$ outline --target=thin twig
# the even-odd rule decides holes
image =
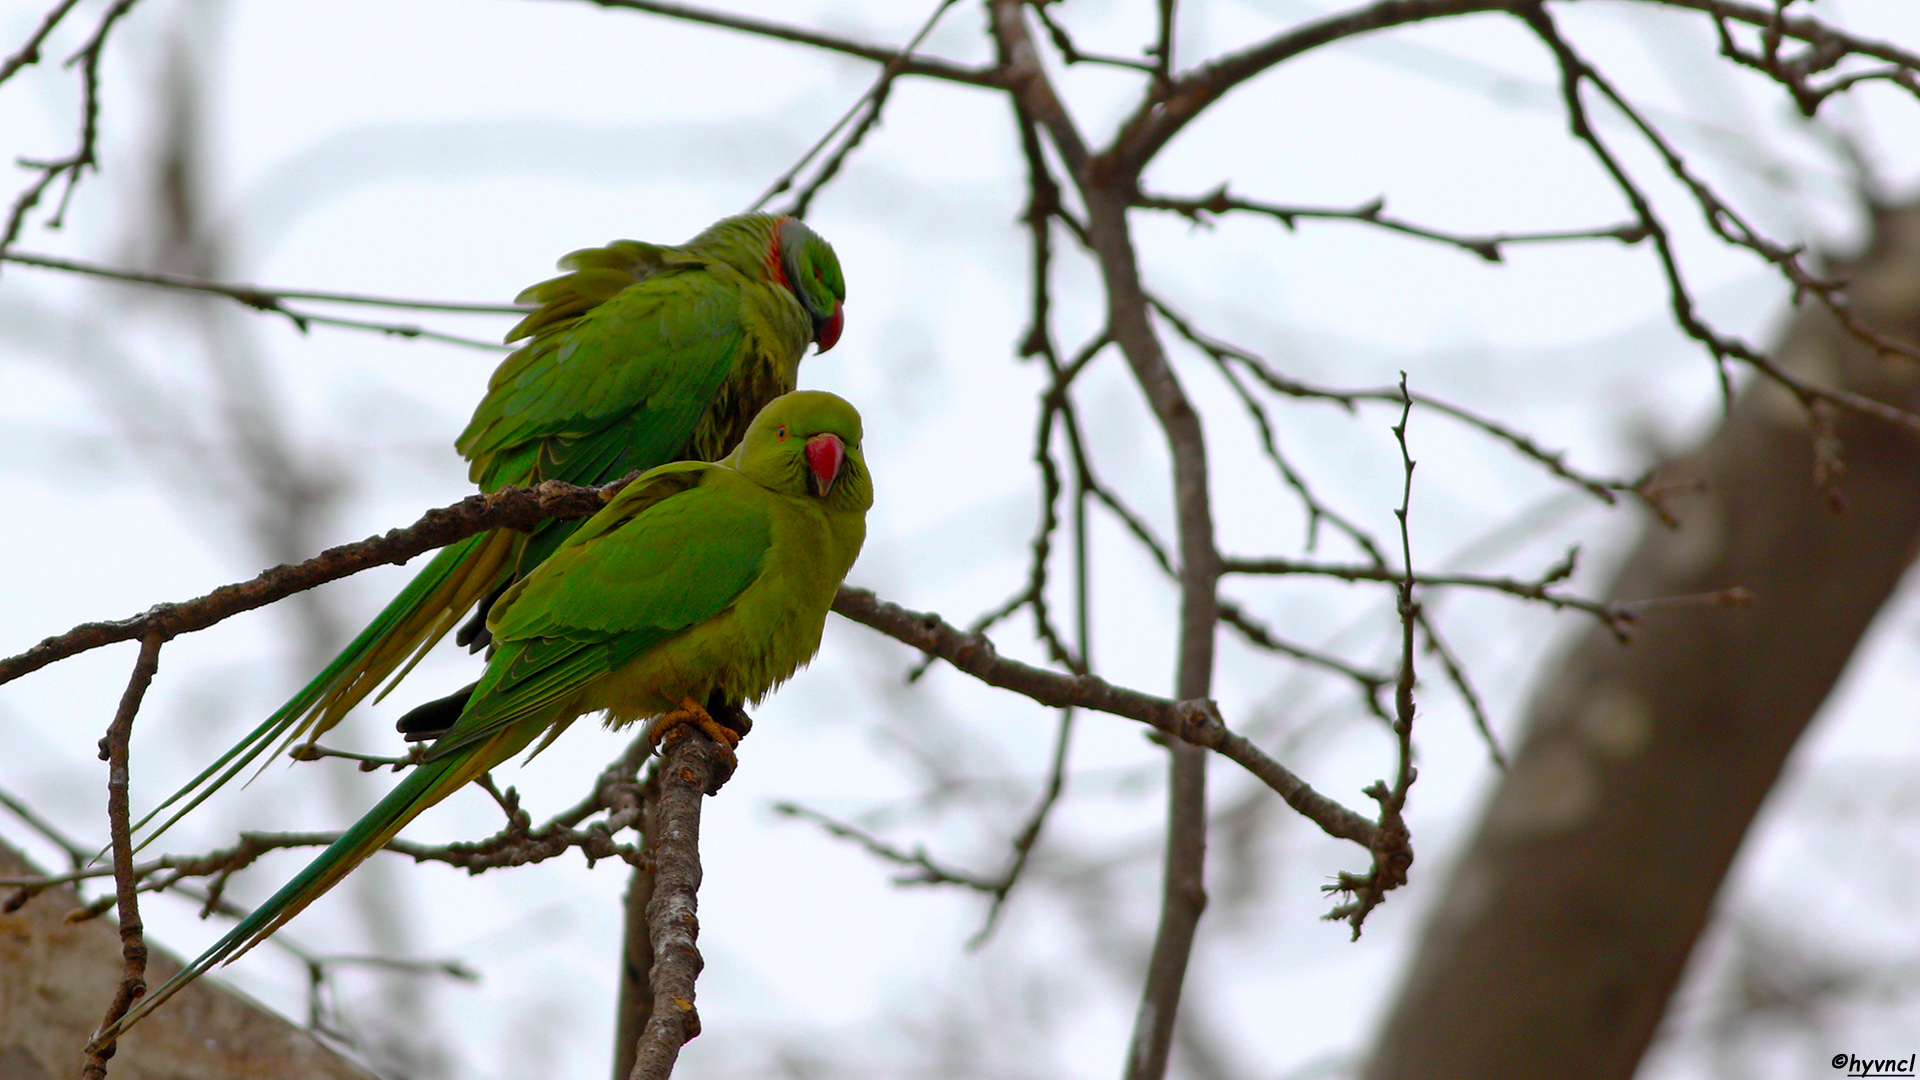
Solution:
[[[1721,55],[1769,75],[1789,91],[1803,115],[1812,119],[1826,99],[1866,81],[1891,81],[1920,97],[1920,83],[1911,64],[1899,63],[1837,76],[1823,88],[1814,85],[1811,77],[1835,68],[1852,50],[1836,38],[1823,34],[1807,38],[1807,47],[1797,56],[1787,57],[1781,47],[1785,36],[1785,3],[1777,3],[1772,19],[1761,28],[1762,51],[1756,53],[1740,47],[1733,35],[1724,12],[1710,0],[1708,4],[1721,44]]]
[[[1639,610],[1629,604],[1593,600],[1553,590],[1552,586],[1572,575],[1577,549],[1531,581],[1502,576],[1471,574],[1414,574],[1410,583],[1424,587],[1461,587],[1497,592],[1545,604],[1557,610],[1570,609],[1587,613],[1606,626],[1623,644],[1628,642]],[[1256,575],[1299,575],[1327,577],[1347,581],[1376,581],[1401,585],[1409,580],[1403,571],[1367,564],[1334,564],[1279,558],[1238,559],[1225,557],[1222,564],[1223,572]]]
[[[1366,6],[1293,26],[1278,34],[1183,72],[1165,94],[1141,102],[1119,129],[1110,152],[1115,168],[1138,170],[1200,114],[1227,93],[1281,63],[1320,47],[1375,31],[1452,16],[1495,11],[1518,12],[1536,0],[1379,0]],[[1772,8],[1730,0],[1658,0],[1664,6],[1683,7],[1764,27],[1777,23],[1783,33],[1797,40],[1826,45],[1909,69],[1920,69],[1920,55],[1887,43],[1846,33],[1809,17],[1780,18]]]
[[[1355,683],[1369,712],[1384,720],[1390,719],[1379,700],[1380,693],[1393,682],[1393,677],[1369,670],[1335,656],[1282,639],[1244,610],[1238,603],[1223,597],[1220,603],[1220,617],[1222,622],[1236,630],[1251,644],[1345,676]]]
[[[905,70],[912,54],[956,0],[938,0],[936,7],[903,49],[887,62],[871,87],[847,109],[835,123],[787,170],[774,180],[747,209],[758,210],[771,198],[787,190],[804,167],[816,156],[864,109],[865,114],[843,143],[824,163],[813,179],[796,195],[793,204],[783,212],[803,219],[813,197],[839,170],[845,160],[879,121],[894,80]]]
[[[1381,806],[1378,826],[1372,846],[1373,866],[1364,877],[1342,873],[1325,890],[1354,898],[1335,907],[1324,918],[1349,922],[1355,940],[1359,939],[1366,916],[1385,899],[1386,892],[1405,884],[1414,857],[1403,813],[1408,792],[1418,774],[1413,764],[1412,730],[1415,717],[1415,639],[1422,612],[1416,600],[1409,522],[1412,484],[1415,466],[1405,437],[1414,401],[1405,393],[1400,421],[1391,429],[1401,449],[1404,473],[1402,504],[1394,510],[1400,526],[1402,563],[1406,573],[1397,590],[1401,635],[1400,673],[1396,681],[1394,729],[1398,767],[1393,787],[1379,780],[1364,790]]]
[[[1417,609],[1419,625],[1428,642],[1428,648],[1440,661],[1443,671],[1461,699],[1495,766],[1503,771],[1508,767],[1508,759],[1495,733],[1481,697],[1472,684],[1466,666],[1441,635],[1432,615],[1421,606]]]
[[[464,313],[524,314],[527,308],[520,306],[390,298],[361,294],[298,290],[281,290],[218,282],[186,275],[126,270],[48,256],[9,252],[0,255],[0,261],[136,284],[223,296],[255,310],[284,317],[303,334],[316,324],[371,331],[399,337],[417,338],[491,350],[504,348],[497,342],[434,331],[416,325],[347,318],[291,308],[283,301],[294,300]]]
[[[359,763],[359,772],[371,772],[384,767],[397,770],[407,766],[419,764],[424,759],[427,743],[416,744],[407,754],[400,756],[381,756],[334,749],[310,742],[289,746],[286,756],[297,761],[310,761],[332,758],[351,760]]]
[[[1159,70],[1156,64],[1134,58],[1110,56],[1083,52],[1076,47],[1064,28],[1054,20],[1045,3],[1035,3],[1031,9],[1046,31],[1065,64],[1070,65],[1081,63],[1110,66],[1154,74]]]
[[[19,166],[40,171],[41,175],[17,196],[0,235],[0,255],[8,252],[24,225],[27,214],[36,206],[52,184],[64,176],[65,182],[59,203],[46,226],[58,229],[83,171],[98,168],[97,153],[99,118],[99,70],[101,55],[112,27],[138,0],[115,0],[102,15],[93,33],[78,51],[65,62],[67,66],[79,65],[82,83],[80,132],[74,151],[65,157],[50,160],[16,159]]]
[[[885,64],[900,62],[900,73],[984,87],[995,87],[1001,84],[997,70],[966,67],[943,59],[904,54],[888,47],[863,43],[804,28],[662,0],[588,0],[602,7],[634,10],[699,23],[819,48]]]
[[[220,282],[190,275],[130,270],[81,261],[21,252],[10,252],[0,257],[2,261],[131,283],[226,296],[248,306],[273,311],[277,300],[299,300],[400,309],[459,313],[524,315],[532,307],[523,305],[388,297],[364,293],[270,288],[245,284]]]
[[[1058,725],[1047,778],[1040,799],[1013,840],[1011,862],[999,875],[988,877],[942,864],[917,844],[910,852],[892,844],[855,825],[788,801],[773,805],[775,812],[814,823],[832,836],[856,843],[873,856],[911,870],[892,879],[897,885],[950,885],[982,893],[992,898],[988,913],[980,929],[969,939],[968,948],[977,948],[991,936],[1011,891],[1020,880],[1047,819],[1065,788],[1065,764],[1073,730],[1074,711],[1064,708]]]
[[[1297,25],[1273,37],[1208,62],[1179,75],[1162,94],[1141,101],[1120,128],[1106,156],[1114,169],[1137,175],[1168,141],[1227,92],[1282,62],[1320,46],[1373,31],[1451,15],[1506,9],[1516,0],[1381,0],[1366,7]]]
[[[64,834],[58,827],[40,815],[29,806],[4,790],[0,790],[0,804],[18,817],[35,832],[61,849],[74,869],[79,869],[92,859],[94,851],[82,847]],[[4,912],[15,910],[18,905],[10,902],[0,909]]]
[[[1155,44],[1148,48],[1148,53],[1153,59],[1153,79],[1150,94],[1163,97],[1171,88],[1177,0],[1158,0],[1158,31]]]
[[[968,941],[968,948],[979,948],[992,934],[1013,888],[1020,880],[1052,811],[1064,792],[1067,758],[1074,731],[1076,714],[1072,709],[1062,709],[1059,717],[1047,778],[1039,798],[1022,829],[1012,840],[1013,859],[996,883],[988,913],[981,927]]]
[[[469,874],[544,861],[577,848],[590,864],[613,857],[635,864],[642,856],[634,846],[615,842],[613,836],[638,824],[640,805],[635,777],[652,748],[644,737],[639,737],[599,774],[589,795],[580,804],[560,812],[537,827],[529,827],[524,810],[514,815],[499,833],[479,841],[426,845],[395,838],[383,848],[418,862],[437,862],[465,869]],[[270,851],[328,846],[340,837],[336,832],[293,832],[289,833],[242,833],[234,846],[200,855],[167,855],[132,866],[131,874],[142,892],[156,892],[177,889],[196,895],[181,883],[192,877],[214,878],[202,911],[246,914],[219,900],[226,881]],[[35,893],[48,887],[116,874],[114,866],[84,864],[67,873],[0,879],[0,885]],[[604,810],[608,816],[581,829],[582,820]],[[5,910],[11,910],[25,899],[16,896]],[[103,914],[110,902],[92,913]]]
[[[1285,375],[1255,353],[1202,332],[1162,300],[1154,298],[1155,311],[1186,340],[1225,368],[1229,363],[1240,365],[1273,392],[1296,398],[1331,402],[1353,410],[1362,403],[1401,404],[1400,390],[1390,387],[1343,389],[1318,386]],[[1641,497],[1671,525],[1672,521],[1662,506],[1642,490],[1644,481],[1632,481],[1586,474],[1567,465],[1565,452],[1545,449],[1531,437],[1497,421],[1429,394],[1414,392],[1414,403],[1440,412],[1499,439],[1524,456],[1541,464],[1552,474],[1577,485],[1610,506],[1617,502],[1616,492],[1629,492]]]
[[[1788,389],[1807,406],[1821,400],[1913,430],[1920,430],[1920,417],[1860,394],[1819,386],[1787,371],[1737,337],[1720,333],[1698,318],[1664,228],[1643,193],[1592,129],[1579,98],[1579,82],[1590,81],[1640,130],[1699,204],[1709,229],[1728,242],[1748,249],[1776,266],[1797,293],[1814,292],[1848,331],[1884,354],[1920,359],[1920,348],[1862,324],[1846,304],[1842,283],[1819,278],[1799,264],[1800,251],[1770,242],[1751,228],[1687,169],[1661,135],[1558,34],[1541,0],[1383,0],[1370,6],[1307,23],[1181,75],[1167,93],[1142,102],[1117,133],[1112,148],[1101,155],[1103,168],[1135,176],[1170,139],[1228,90],[1286,60],[1320,46],[1371,31],[1437,18],[1483,11],[1507,11],[1526,21],[1555,53],[1562,71],[1562,89],[1576,137],[1587,143],[1633,207],[1646,236],[1653,240],[1666,276],[1677,323],[1712,352],[1727,396],[1732,396],[1724,361],[1737,358]],[[1702,10],[1718,20],[1733,18],[1815,46],[1809,70],[1831,67],[1831,56],[1862,55],[1885,61],[1893,69],[1920,67],[1920,54],[1842,32],[1811,19],[1787,18],[1778,10],[1724,0],[1661,0],[1668,4]],[[1805,86],[1781,70],[1771,70],[1798,98]],[[1920,92],[1920,82],[1897,80],[1910,91]],[[1855,73],[1859,79],[1886,75],[1881,72]]]
[[[773,804],[772,809],[776,813],[810,822],[835,837],[856,843],[869,853],[885,861],[907,868],[912,872],[894,876],[893,883],[900,885],[955,885],[990,895],[1000,894],[1003,882],[939,864],[921,846],[907,851],[889,843],[856,826],[794,803],[784,801]]]
[[[1857,393],[1820,386],[1791,373],[1738,337],[1721,333],[1700,318],[1667,229],[1652,207],[1651,200],[1591,124],[1580,90],[1582,83],[1590,83],[1632,123],[1661,157],[1672,174],[1689,190],[1712,232],[1730,244],[1745,248],[1774,264],[1799,293],[1808,291],[1820,297],[1837,319],[1855,335],[1881,351],[1920,359],[1920,349],[1868,330],[1845,309],[1840,282],[1817,278],[1799,265],[1799,252],[1764,239],[1696,177],[1658,131],[1562,36],[1540,0],[1533,0],[1516,11],[1554,55],[1560,68],[1562,94],[1574,136],[1587,147],[1647,229],[1667,281],[1672,315],[1683,331],[1706,347],[1717,367],[1723,398],[1730,406],[1734,392],[1726,361],[1739,360],[1790,391],[1808,409],[1822,401],[1920,432],[1920,416]]]
[[[137,886],[132,859],[129,786],[130,778],[128,746],[132,725],[145,693],[157,670],[159,652],[166,638],[158,632],[143,636],[137,661],[106,737],[102,739],[100,756],[109,763],[108,811],[123,963],[123,978],[98,1030],[102,1030],[118,1021],[147,989],[144,977],[148,953],[137,899]],[[108,1060],[117,1052],[117,1042],[90,1043],[82,1075],[87,1080],[105,1080]]]
[[[1280,449],[1276,430],[1262,405],[1228,364],[1214,355],[1217,368],[1233,389],[1247,411],[1261,437],[1262,450],[1287,486],[1292,488],[1307,513],[1305,544],[1310,551],[1316,546],[1319,522],[1326,521],[1351,540],[1380,567],[1385,568],[1387,562],[1378,542],[1355,521],[1331,507],[1315,493],[1303,474],[1296,470]]]
[[[61,0],[43,18],[42,22],[17,51],[0,63],[0,83],[3,83],[21,68],[38,62],[41,58],[40,48],[60,22],[77,4],[79,0]]]
[[[1145,158],[1119,163],[1092,153],[1043,67],[1025,19],[1028,6],[1015,0],[990,0],[989,26],[1008,86],[1023,111],[1045,129],[1085,201],[1087,218],[1083,241],[1093,249],[1105,292],[1107,328],[1152,410],[1171,456],[1180,584],[1175,693],[1187,701],[1205,700],[1211,689],[1217,621],[1218,551],[1215,544],[1206,442],[1200,416],[1183,389],[1152,324],[1127,215]],[[1168,746],[1168,823],[1159,924],[1124,1069],[1129,1080],[1155,1080],[1164,1075],[1194,933],[1205,905],[1206,781],[1207,756],[1177,731]]]
[[[1175,211],[1200,224],[1209,220],[1206,215],[1221,215],[1236,211],[1250,212],[1273,217],[1290,230],[1295,229],[1299,220],[1344,220],[1362,222],[1388,230],[1461,248],[1488,262],[1504,262],[1504,245],[1554,243],[1608,238],[1630,246],[1647,238],[1646,229],[1638,222],[1586,229],[1516,233],[1462,234],[1422,226],[1386,215],[1384,195],[1352,208],[1278,205],[1232,196],[1224,183],[1206,196],[1184,198],[1142,194],[1135,200],[1138,207]]]

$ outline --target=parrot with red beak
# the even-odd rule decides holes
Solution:
[[[739,736],[711,713],[756,703],[817,653],[830,603],[862,546],[873,489],[862,451],[862,420],[851,405],[833,394],[809,391],[786,394],[762,409],[735,450],[720,462],[680,462],[657,467],[630,483],[493,603],[486,623],[495,647],[483,676],[463,701],[459,717],[396,788],[286,885],[207,951],[95,1038],[100,1046],[117,1037],[198,975],[261,942],[390,840],[419,813],[539,740],[537,754],[583,714],[604,713],[609,727],[650,719],[653,740],[677,724],[695,724],[718,740],[729,756]]]
[[[810,343],[823,352],[837,343],[843,324],[844,280],[833,248],[802,221],[789,216],[750,213],[722,219],[679,247],[626,240],[571,253],[558,264],[569,273],[530,287],[515,299],[535,307],[505,338],[526,341],[493,372],[487,392],[455,446],[470,463],[470,477],[484,492],[554,480],[594,486],[675,460],[714,460],[732,449],[765,404],[795,389],[798,364]],[[322,672],[264,722],[136,825],[137,833],[169,807],[186,802],[139,843],[148,843],[270,748],[316,739],[385,682],[384,696],[435,643],[473,612],[455,640],[478,651],[489,643],[488,612],[503,592],[541,563],[580,525],[575,521],[550,521],[530,533],[498,528],[444,548]],[[458,713],[460,694],[442,714],[415,720],[414,734],[432,734]]]

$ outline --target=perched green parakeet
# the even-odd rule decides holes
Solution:
[[[730,450],[765,403],[795,388],[797,368],[809,342],[829,350],[840,336],[845,287],[832,247],[796,218],[750,213],[721,220],[678,248],[627,240],[572,253],[559,262],[569,273],[522,291],[516,301],[539,305],[505,336],[508,342],[532,338],[503,361],[455,447],[471,462],[470,477],[485,491],[552,480],[592,486],[675,460],[711,460]],[[553,551],[579,523],[555,521],[530,534],[500,528],[444,548],[333,662],[275,713],[135,827],[139,829],[181,799],[191,799],[141,842],[153,839],[274,744],[316,739],[385,680],[389,689],[472,608],[476,615],[456,638],[476,649],[485,645],[489,602]]]
[[[604,710],[610,727],[656,716],[655,737],[671,722],[696,722],[730,745],[737,737],[716,726],[702,703],[755,703],[815,655],[832,598],[861,548],[873,488],[861,451],[861,420],[851,405],[831,393],[804,391],[781,396],[760,412],[737,448],[720,463],[682,462],[657,467],[632,482],[495,602],[487,622],[497,648],[459,718],[397,787],[299,874],[196,960],[137,1005],[98,1038],[116,1037],[198,975],[254,946],[334,885],[425,809],[544,736],[537,753],[579,716]]]

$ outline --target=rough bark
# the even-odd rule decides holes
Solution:
[[[112,920],[104,918],[69,924],[64,919],[83,905],[72,888],[60,887],[45,890],[16,911],[0,912],[0,1076],[10,1080],[53,1080],[79,1075],[86,1044],[121,978],[121,945]],[[373,1075],[344,1059],[297,1026],[204,978],[185,988],[155,1017],[122,1038],[110,1069],[115,1080],[240,1080],[261,1077],[299,1077],[317,1080],[373,1080]],[[0,843],[0,877],[26,876],[41,872],[10,847]],[[151,946],[148,979],[156,984],[179,970],[179,959]]]
[[[654,957],[647,913],[654,894],[655,866],[650,858],[632,869],[623,905],[624,920],[620,988],[616,1009],[616,1035],[612,1080],[627,1080],[634,1067],[638,1044],[652,1017],[653,999],[650,980]],[[640,828],[643,838],[654,838],[660,836],[659,807],[661,781],[658,769],[649,769],[643,789],[643,816]]]
[[[1736,851],[1789,754],[1914,557],[1920,538],[1920,439],[1887,423],[1845,414],[1831,422],[1846,469],[1836,476],[1821,460],[1822,434],[1799,403],[1774,384],[1750,387],[1702,449],[1665,467],[1662,483],[1701,485],[1673,499],[1679,529],[1650,525],[1610,592],[1621,601],[1746,586],[1757,600],[1745,608],[1689,607],[1650,613],[1627,648],[1600,627],[1590,632],[1532,702],[1521,749],[1448,883],[1365,1075],[1372,1080],[1550,1076],[1574,1079],[1632,1077],[1656,1029]],[[1777,355],[1799,375],[1910,409],[1920,408],[1920,368],[1906,358],[1883,358],[1843,333],[1826,312],[1808,304]],[[1880,212],[1873,249],[1851,266],[1853,309],[1868,322],[1909,341],[1920,341],[1920,207]]]

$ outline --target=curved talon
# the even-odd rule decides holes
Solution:
[[[648,743],[656,749],[684,737],[684,732],[676,730],[688,726],[696,727],[713,739],[718,753],[717,768],[708,795],[715,793],[737,768],[738,760],[733,750],[743,735],[714,718],[706,709],[690,698],[683,698],[678,708],[655,719],[647,730]]]
[[[647,735],[650,745],[658,747],[669,730],[680,725],[689,724],[697,727],[711,737],[722,749],[730,751],[740,741],[741,735],[715,719],[706,709],[690,698],[683,698],[676,709],[658,717],[650,724]]]

